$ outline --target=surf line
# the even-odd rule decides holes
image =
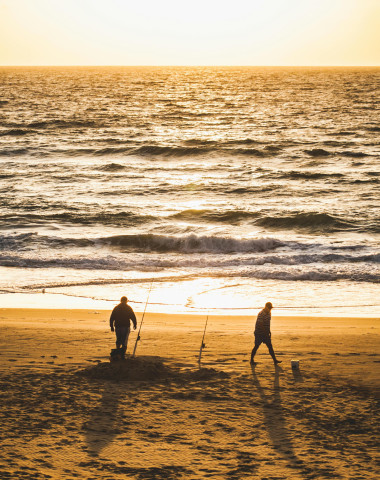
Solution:
[[[111,302],[119,302],[115,299],[109,299],[101,297],[73,294],[61,292],[51,292],[46,290],[47,287],[42,289],[40,288],[26,291],[24,290],[15,291],[8,289],[0,290],[0,294],[26,294],[24,293],[33,294],[60,295],[69,297],[91,299],[91,300]],[[300,310],[311,309],[317,309],[349,308],[372,307],[380,307],[380,304],[369,304],[347,305],[327,305],[313,305],[291,306],[285,306],[279,305],[275,307],[278,309]],[[177,303],[150,302],[151,305],[176,306],[180,306],[189,309],[197,310],[201,312],[205,310],[257,310],[262,308],[262,306],[232,307],[200,307]],[[129,303],[141,304],[144,302],[129,299]],[[150,280],[152,285],[154,280]]]
[[[140,334],[146,311],[146,309],[148,304],[149,298],[152,288],[153,284],[153,280],[152,279],[150,286],[144,310],[140,324],[133,352],[132,357],[133,358],[135,357],[136,349],[137,349],[137,345],[141,338]]]

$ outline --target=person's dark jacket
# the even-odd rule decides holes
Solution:
[[[257,317],[256,325],[255,326],[255,335],[256,335],[264,337],[270,337],[271,335],[270,329],[271,317],[271,313],[268,309],[264,309],[259,312],[259,313]]]
[[[132,309],[127,303],[121,303],[115,307],[112,312],[110,319],[110,324],[111,330],[113,326],[117,327],[126,327],[130,328],[130,321],[132,321],[135,329],[137,325],[135,314]]]

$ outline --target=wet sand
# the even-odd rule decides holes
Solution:
[[[200,369],[197,363],[205,316],[146,314],[136,357],[122,364],[109,364],[110,349],[114,347],[114,336],[108,328],[109,311],[0,309],[1,343],[0,355],[1,413],[0,431],[2,440],[0,470],[2,479],[226,479],[307,479],[311,478],[376,479],[380,477],[379,444],[380,353],[380,318],[272,317],[272,338],[275,351],[283,363],[275,369],[264,344],[260,347],[255,368],[249,366],[249,356],[253,340],[254,317],[210,317]],[[300,370],[292,370],[289,363],[293,359],[300,360]],[[130,337],[128,352],[132,352],[136,336],[134,331]]]

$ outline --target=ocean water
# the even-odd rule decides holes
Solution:
[[[235,314],[252,312],[270,300],[279,314],[380,315],[380,227],[379,68],[349,68],[93,67],[20,68],[2,67],[0,73],[0,302],[7,306],[45,305],[46,299],[63,300],[65,306],[93,306],[109,308],[125,293],[136,309],[143,309],[150,288],[150,311]]]

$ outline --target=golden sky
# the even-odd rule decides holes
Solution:
[[[0,65],[370,65],[380,65],[380,0],[90,0],[0,0]]]

